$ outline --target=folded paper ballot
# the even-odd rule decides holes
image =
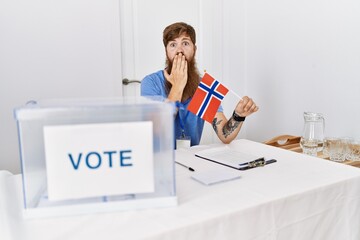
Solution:
[[[237,151],[227,146],[222,146],[220,147],[212,148],[204,150],[199,151],[195,153],[195,156],[200,158],[220,164],[240,170],[244,169],[248,169],[250,167],[255,167],[260,165],[264,165],[265,161],[263,156],[257,156]]]
[[[239,172],[229,169],[217,169],[215,170],[203,172],[198,172],[191,175],[191,178],[205,185],[212,185],[214,184],[232,180],[240,178]]]

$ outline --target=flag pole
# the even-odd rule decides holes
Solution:
[[[243,99],[237,94],[235,92],[228,88],[230,92],[241,100]]]

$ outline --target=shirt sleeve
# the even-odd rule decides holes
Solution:
[[[156,75],[148,75],[142,80],[141,85],[141,96],[162,96],[161,83],[156,77]]]

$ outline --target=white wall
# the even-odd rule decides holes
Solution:
[[[223,36],[222,55],[222,70],[223,72],[221,81],[239,96],[249,95],[251,97],[255,94],[248,91],[247,87],[246,76],[246,41],[245,34],[247,26],[246,25],[246,2],[243,0],[228,0],[223,2],[223,26],[219,34]],[[230,117],[239,99],[235,95],[230,92],[226,96],[223,102],[226,117]],[[237,138],[246,138],[248,129],[253,128],[253,117],[251,116],[243,126]]]
[[[38,100],[48,98],[98,97],[120,95],[121,87],[120,81],[121,75],[120,48],[119,7],[117,1],[83,0],[72,0],[58,1],[36,0],[29,1],[23,0],[5,0],[0,2],[0,140],[0,169],[6,169],[14,173],[20,173],[20,165],[18,149],[16,123],[13,116],[13,108],[23,105],[29,100]]]
[[[254,98],[260,107],[260,111],[246,120],[247,138],[259,141],[263,141],[276,135],[285,134],[301,135],[303,124],[303,111],[309,111],[322,112],[325,116],[326,122],[325,133],[329,136],[345,136],[360,137],[360,112],[358,107],[360,100],[360,26],[360,2],[356,0],[332,0],[328,1],[312,0],[299,1],[279,0],[270,1],[262,0],[253,0],[249,1],[224,1],[231,16],[224,25],[231,32],[226,35],[232,39],[226,47],[233,50],[229,58],[235,61],[239,58],[238,65],[245,72],[246,84],[246,93]],[[238,73],[236,65],[229,74],[235,77]],[[237,45],[245,43],[245,52]],[[244,31],[241,23],[246,21]],[[246,8],[245,14],[241,9]]]
[[[247,119],[240,136],[259,141],[265,140],[280,134],[301,134],[303,124],[302,111],[315,111],[324,113],[326,120],[326,134],[336,136],[360,136],[360,128],[356,126],[360,119],[360,114],[357,108],[360,97],[360,44],[360,29],[357,25],[360,21],[360,2],[356,0],[305,1],[281,0],[266,1],[262,0],[241,0],[211,1],[199,0],[194,3],[195,8],[185,14],[185,19],[195,19],[193,24],[198,31],[198,58],[200,70],[206,69],[240,95],[248,95],[254,98],[260,107],[260,111]],[[6,169],[15,173],[19,173],[19,164],[16,127],[13,117],[13,108],[22,104],[31,99],[117,95],[121,89],[120,36],[118,23],[119,19],[119,1],[82,0],[57,2],[42,0],[27,1],[23,0],[12,1],[6,0],[0,2],[0,151],[0,169]],[[225,113],[229,116],[237,100],[230,92],[224,100]],[[130,78],[144,76],[142,72],[130,70]],[[203,142],[216,141],[212,134],[205,134]],[[149,41],[160,41],[162,26],[158,30],[159,37]],[[158,11],[163,8],[150,4]],[[148,74],[149,69],[140,69]],[[169,23],[178,19],[169,19]],[[158,56],[161,62],[165,58]],[[147,9],[140,7],[140,12]]]

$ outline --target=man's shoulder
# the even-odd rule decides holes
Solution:
[[[163,70],[159,70],[159,71],[152,73],[144,77],[143,82],[144,80],[147,81],[164,81],[164,77]]]
[[[155,72],[144,77],[144,78],[141,82],[141,95],[144,96],[161,96],[165,97],[166,96],[165,85],[165,78],[163,72],[163,70],[158,70],[160,71]]]

